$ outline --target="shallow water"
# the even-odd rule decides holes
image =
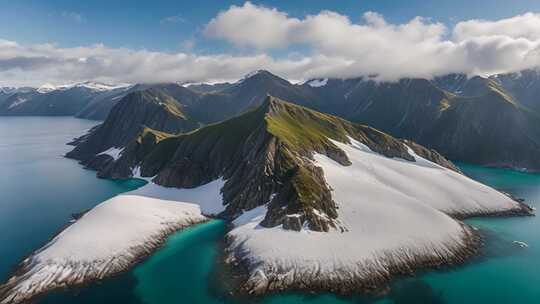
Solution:
[[[204,303],[236,303],[240,302],[272,304],[307,303],[470,303],[538,303],[540,299],[540,261],[540,223],[537,217],[507,218],[471,219],[467,221],[483,230],[486,240],[485,255],[465,265],[447,270],[423,272],[412,278],[397,279],[392,285],[392,290],[386,297],[377,299],[358,297],[339,298],[333,295],[283,294],[245,300],[230,298],[223,287],[224,278],[218,260],[226,227],[225,223],[216,220],[189,228],[171,236],[164,247],[131,271],[110,279],[75,290],[55,292],[40,300],[39,303]],[[0,178],[0,232],[0,244],[10,244],[0,247],[0,277],[5,278],[10,268],[32,249],[42,244],[69,220],[70,214],[93,206],[101,201],[118,193],[130,190],[143,184],[137,181],[116,182],[96,179],[94,172],[83,170],[76,162],[60,157],[70,148],[62,144],[93,125],[94,122],[69,118],[0,118],[0,160],[4,173]],[[466,164],[459,164],[466,174],[478,180],[527,200],[534,207],[540,199],[540,176],[502,169],[492,169]],[[525,249],[514,244],[517,239],[530,245]]]

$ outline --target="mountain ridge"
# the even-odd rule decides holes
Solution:
[[[178,135],[168,134],[145,128],[138,137],[124,148],[119,158],[98,154],[97,160],[87,161],[87,165],[105,158],[109,159],[105,165],[93,166],[101,177],[127,178],[137,174],[143,177],[151,177],[156,184],[167,187],[184,188],[193,188],[220,178],[226,180],[223,190],[225,212],[221,215],[227,218],[235,218],[245,210],[249,210],[269,201],[269,213],[261,225],[271,227],[278,225],[297,230],[307,224],[312,230],[323,231],[341,227],[335,220],[336,210],[320,169],[312,165],[313,153],[322,154],[345,166],[350,165],[348,158],[332,141],[347,142],[354,140],[366,145],[372,151],[386,157],[414,161],[411,151],[444,167],[460,172],[455,166],[438,153],[409,141],[399,140],[368,126],[351,123],[340,118],[311,110],[305,107],[283,101],[270,95],[262,105],[233,118]],[[289,202],[286,207],[282,202]]]

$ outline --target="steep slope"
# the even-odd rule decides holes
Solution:
[[[192,119],[184,113],[182,105],[175,99],[159,90],[150,89],[143,91],[138,91],[131,93],[122,99],[111,111],[106,121],[94,128],[84,135],[73,142],[76,147],[70,152],[66,156],[80,161],[87,166],[96,169],[103,168],[113,160],[119,157],[123,149],[148,127],[164,132],[175,133],[192,130],[199,127],[199,123]]]
[[[496,82],[508,92],[517,100],[519,100],[521,104],[535,111],[540,113],[540,70],[536,69],[531,69],[529,70],[525,70],[517,73],[501,74],[491,76],[490,79]]]
[[[136,85],[98,92],[90,99],[88,103],[75,114],[75,117],[80,118],[96,120],[105,120],[113,107],[124,97],[130,93],[137,91],[143,90],[148,88],[150,86],[144,85]]]
[[[442,89],[453,93],[457,95],[463,95],[464,88],[470,78],[464,74],[458,74],[454,73],[452,74],[445,75],[443,76],[435,77],[432,81],[436,86]]]

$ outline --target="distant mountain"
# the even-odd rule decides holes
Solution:
[[[8,89],[3,88],[0,94],[0,115],[7,116],[76,116],[82,118],[95,119],[99,120],[105,118],[116,101],[134,89],[132,86],[122,85],[111,85],[93,82],[84,82],[69,85],[55,86],[48,84],[42,86],[36,89],[30,88]]]
[[[182,84],[182,86],[199,93],[215,93],[223,90],[232,86],[234,84],[230,83],[226,82],[227,83],[220,83],[210,84],[202,83]]]
[[[540,113],[540,70],[536,69],[525,70],[518,73],[502,74],[492,76],[489,78],[496,82],[523,105]]]

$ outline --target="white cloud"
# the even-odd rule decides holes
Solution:
[[[239,46],[245,47],[268,48],[283,47],[290,43],[291,29],[295,27],[300,21],[293,18],[289,18],[286,13],[280,12],[275,9],[254,5],[247,1],[243,6],[231,6],[228,10],[220,12],[217,16],[208,23],[204,31],[207,36],[225,39]]]
[[[540,25],[540,16],[531,13],[497,21],[487,21],[473,20],[458,23],[451,33],[444,24],[417,17],[404,24],[390,24],[379,14],[372,12],[364,13],[362,23],[354,23],[346,16],[330,11],[323,11],[315,15],[309,15],[301,19],[289,17],[286,13],[247,2],[242,6],[232,6],[227,10],[221,12],[207,24],[205,31],[206,36],[222,39],[243,47],[251,46],[259,49],[284,48],[294,45],[303,45],[311,48],[313,54],[339,59],[351,63],[346,66],[325,67],[326,76],[346,77],[376,74],[382,79],[392,80],[402,77],[427,77],[455,72],[487,74],[501,72],[514,71],[539,65]]]
[[[294,18],[276,9],[247,3],[241,6],[233,6],[221,12],[206,25],[203,31],[207,37],[221,39],[241,48],[244,55],[221,54],[213,55],[203,55],[192,52],[194,39],[183,41],[183,52],[171,53],[108,47],[100,44],[91,46],[71,48],[62,48],[53,44],[21,45],[13,41],[0,40],[0,85],[38,85],[49,82],[54,84],[82,80],[94,80],[118,82],[213,81],[238,79],[245,73],[258,69],[265,69],[289,79],[302,79],[320,77],[353,77],[377,74],[381,80],[393,80],[404,77],[429,77],[448,73],[487,74],[516,71],[540,66],[540,16],[531,13],[496,21],[474,20],[459,22],[453,29],[419,16],[403,24],[390,24],[383,16],[373,12],[364,13],[360,22],[354,22],[348,17],[329,10],[299,18]],[[282,57],[274,57],[269,54],[270,49],[284,49]],[[288,48],[295,50],[297,45],[308,51],[299,55]]]
[[[237,79],[249,72],[260,68],[267,69],[277,74],[297,79],[304,75],[305,71],[320,69],[326,66],[336,66],[340,63],[333,58],[317,57],[305,57],[290,59],[277,59],[265,54],[259,54],[246,56],[218,55],[199,55],[187,53],[174,53],[154,52],[146,50],[133,50],[125,48],[110,48],[100,44],[87,47],[67,48],[61,48],[51,44],[45,44],[25,46],[12,41],[0,40],[0,86],[15,85],[19,86],[26,85],[36,86],[48,82],[54,84],[60,84],[74,81],[95,80],[108,82],[149,83],[176,81],[209,81],[232,80]]]
[[[522,38],[529,40],[540,40],[540,14],[526,13],[527,14],[519,15],[514,17],[495,21],[479,20],[471,20],[458,23],[454,30],[454,38],[459,41],[484,36],[501,36],[510,37],[515,39]]]

